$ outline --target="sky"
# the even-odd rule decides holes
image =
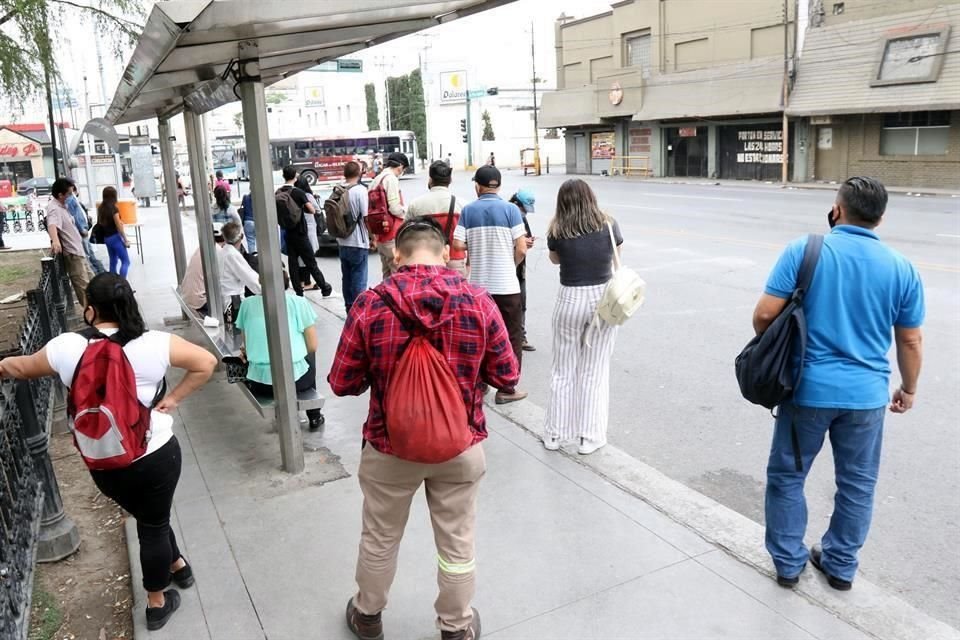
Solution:
[[[609,10],[609,0],[519,0],[514,3],[446,24],[348,56],[364,59],[364,73],[374,81],[381,81],[385,75],[400,75],[415,69],[426,46],[427,71],[470,69],[472,74],[469,80],[472,87],[526,88],[530,86],[530,28],[532,19],[536,45],[537,76],[544,80],[544,88],[555,87],[554,24],[560,13],[579,18]],[[61,30],[58,60],[65,83],[70,85],[80,104],[76,119],[81,119],[84,101],[84,75],[91,103],[100,103],[100,84],[94,43],[97,37],[90,24],[75,23],[68,29]],[[129,57],[129,52],[122,57],[115,56],[105,45],[103,52],[108,102],[112,96]],[[27,106],[28,113],[16,118],[20,121],[38,121],[45,118],[45,108],[40,100]],[[1,114],[0,123],[10,119],[10,114]],[[71,120],[70,115],[65,109],[64,117]]]

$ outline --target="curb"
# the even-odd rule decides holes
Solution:
[[[669,518],[691,530],[706,541],[722,549],[741,562],[774,580],[775,572],[762,543],[764,536],[763,526],[654,469],[610,444],[589,456],[579,456],[574,447],[564,447],[558,452],[597,474],[615,486],[646,503]],[[857,579],[853,592],[842,593],[830,589],[816,571],[810,568],[802,573],[800,583],[794,590],[798,595],[834,614],[848,624],[873,637],[901,640],[960,640],[960,631],[922,612],[895,595],[864,579]],[[507,405],[496,405],[487,399],[487,407],[533,437],[540,439],[541,431],[527,425],[543,425],[545,411],[529,400]]]

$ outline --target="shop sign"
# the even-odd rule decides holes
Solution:
[[[616,106],[620,105],[623,101],[624,93],[622,87],[619,82],[613,82],[609,91],[608,98],[611,105]]]
[[[697,137],[697,127],[680,127],[679,130],[679,137]]]
[[[36,143],[14,144],[5,143],[0,145],[0,158],[11,158],[27,156],[34,156],[39,155],[40,147]]]
[[[738,147],[736,156],[738,164],[781,164],[783,160],[783,149],[782,130],[741,130],[737,132]]]
[[[467,75],[465,71],[452,71],[439,73],[440,97],[439,103],[443,104],[459,103],[467,101]]]
[[[613,132],[599,132],[591,134],[591,141],[592,159],[611,159],[615,154],[615,137]]]

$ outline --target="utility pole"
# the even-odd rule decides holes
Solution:
[[[422,56],[418,56],[420,64],[421,81],[424,99],[425,121],[425,129],[426,145],[428,160],[432,161],[434,157],[432,140],[430,134],[430,95],[432,86],[432,82],[428,82],[427,76],[428,70],[428,64],[427,55],[429,50],[432,46],[429,42],[429,38],[434,37],[430,34],[420,34],[424,40],[424,44],[422,50]]]
[[[95,50],[97,61],[100,84],[101,101],[103,105],[104,113],[108,110],[110,105],[107,94],[106,76],[101,47],[99,34],[96,33],[94,27],[93,39],[95,46]],[[115,177],[118,193],[123,194],[123,182],[122,178],[123,174],[121,167],[120,150],[114,148],[114,163]]]
[[[784,49],[783,72],[782,103],[783,112],[782,117],[782,155],[781,178],[784,185],[788,183],[789,132],[787,111],[789,95],[789,57],[788,53],[789,41],[789,0],[784,0],[783,5],[783,33]]]
[[[534,140],[534,174],[538,176],[541,174],[538,116],[537,93],[537,87],[538,79],[536,74],[535,47],[534,23],[531,19],[530,25],[531,37],[531,50],[533,97]]]
[[[467,156],[467,169],[473,167],[473,146],[471,120],[471,101],[469,79],[465,83],[466,95],[465,99],[466,109],[466,120]]]

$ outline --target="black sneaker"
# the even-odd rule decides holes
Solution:
[[[481,623],[478,611],[472,607],[473,617],[470,625],[468,628],[456,631],[441,631],[441,636],[442,640],[480,640],[481,636]]]
[[[841,591],[848,591],[852,589],[852,582],[835,577],[826,572],[821,563],[822,553],[821,545],[817,544],[810,548],[810,558],[811,562],[816,569],[825,575],[828,583],[833,589]]]
[[[175,590],[169,589],[164,592],[165,601],[163,607],[147,607],[146,611],[147,629],[151,631],[158,630],[165,626],[173,614],[179,607],[181,602],[179,593]]]
[[[322,297],[326,298],[332,295],[333,291],[332,285],[326,284],[321,288]]]
[[[187,589],[195,584],[195,579],[190,565],[185,563],[185,566],[176,571],[172,572],[172,581],[181,589]]]
[[[319,430],[325,423],[325,418],[322,414],[318,414],[313,416],[309,416],[309,430],[313,432]]]

